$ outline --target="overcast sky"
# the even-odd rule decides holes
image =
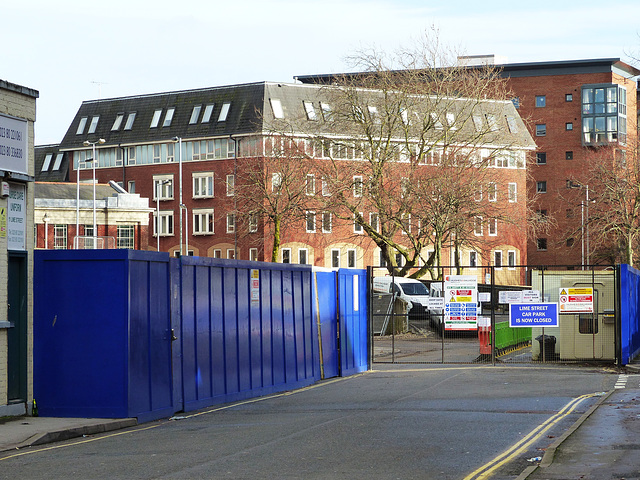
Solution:
[[[640,49],[640,0],[620,0],[612,2],[582,0],[579,7],[563,6],[569,2],[542,0],[535,2],[442,0],[228,0],[115,0],[90,2],[77,0],[19,0],[0,5],[0,79],[38,90],[36,132],[36,146],[60,142],[82,101],[87,100],[261,81],[292,81],[296,75],[347,71],[346,57],[357,50],[371,46],[390,51],[408,44],[432,26],[438,29],[443,42],[469,55],[492,54],[506,56],[510,63],[595,58],[618,58],[630,62]]]

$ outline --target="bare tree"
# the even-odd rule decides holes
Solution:
[[[582,222],[568,235],[580,238],[585,244],[585,254],[590,263],[604,262],[609,263],[620,262],[638,266],[638,251],[640,239],[640,168],[637,145],[627,145],[626,152],[615,147],[601,147],[591,153],[587,161],[588,177],[582,181],[573,180],[574,203],[582,207]]]
[[[307,154],[299,147],[299,143],[287,136],[271,135],[265,138],[261,145],[265,152],[257,160],[240,161],[237,170],[237,178],[234,177],[234,194],[237,198],[237,211],[244,219],[250,230],[257,228],[258,219],[263,221],[265,232],[272,234],[273,240],[269,257],[272,262],[278,262],[278,255],[284,232],[293,225],[297,225],[303,217],[308,199],[306,192]]]
[[[490,202],[478,200],[479,191],[488,190],[500,176],[499,167],[508,166],[525,171],[525,157],[523,150],[534,146],[531,138],[509,99],[506,83],[495,67],[469,68],[459,65],[453,53],[443,49],[436,39],[428,36],[413,49],[404,49],[393,57],[376,51],[360,52],[351,58],[353,64],[361,73],[337,75],[320,92],[321,121],[309,122],[300,117],[298,125],[291,121],[281,130],[312,139],[315,157],[322,160],[315,163],[331,193],[323,198],[339,218],[359,223],[367,235],[379,248],[390,271],[404,276],[414,269],[413,276],[420,276],[441,262],[442,246],[455,238],[456,247],[477,242],[472,227],[479,218],[525,223],[524,209],[520,218]],[[423,259],[426,246],[432,247],[434,253]],[[368,218],[362,215],[363,211],[375,212]],[[525,196],[523,183],[521,197]]]

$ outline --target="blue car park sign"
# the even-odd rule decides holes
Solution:
[[[558,316],[558,303],[513,303],[509,305],[509,321],[510,327],[559,327]]]

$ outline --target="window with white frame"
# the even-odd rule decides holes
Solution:
[[[173,199],[173,175],[159,175],[153,177],[153,197],[154,201],[161,200],[169,200]]]
[[[494,266],[497,270],[502,268],[502,254],[503,252],[499,250],[495,250],[497,251],[494,251]]]
[[[489,235],[492,236],[497,236],[497,218],[493,218],[488,220]]]
[[[284,117],[284,113],[280,99],[270,98],[270,102],[274,116],[275,118],[279,119],[283,119]]]
[[[236,221],[236,217],[234,213],[228,213],[226,216],[226,232],[229,233],[234,233],[236,225],[235,226]]]
[[[483,234],[483,217],[477,215],[474,219],[474,235],[477,236],[482,236]]]
[[[131,180],[129,181],[128,182],[128,193],[136,193],[135,190],[136,185],[135,180]]]
[[[131,130],[136,116],[136,112],[132,112],[127,116],[127,120],[125,124],[124,130]]]
[[[116,131],[120,129],[122,122],[124,118],[124,113],[118,113],[114,122],[112,126],[111,131]]]
[[[228,114],[230,110],[231,103],[229,102],[224,102],[222,106],[218,119],[218,122],[223,122],[227,120]]]
[[[279,193],[282,183],[282,174],[278,172],[274,172],[276,173],[272,173],[272,191],[276,193]]]
[[[487,194],[488,196],[488,200],[491,202],[496,202],[497,200],[497,186],[495,182],[490,182],[488,185],[488,190]]]
[[[222,258],[222,250],[220,249],[214,249],[213,254],[213,258]]]
[[[127,162],[128,165],[135,165],[136,163],[136,147],[129,147],[127,151],[128,151],[128,155]]]
[[[315,175],[313,174],[307,174],[306,177],[305,191],[306,195],[312,196],[315,195]]]
[[[55,224],[54,227],[54,249],[67,249],[67,224]]]
[[[369,224],[374,231],[379,232],[379,214],[375,212],[371,212],[369,216]]]
[[[472,269],[476,269],[478,266],[478,254],[476,251],[472,250],[473,251],[469,251],[469,267]]]
[[[173,235],[173,211],[168,210],[166,211],[160,211],[159,218],[157,212],[158,211],[154,211],[154,236],[169,236]]]
[[[314,121],[318,120],[317,114],[314,106],[313,102],[305,101],[303,102],[308,121],[309,120]]]
[[[233,249],[227,249],[227,259],[235,259],[235,250]]]
[[[163,123],[162,127],[168,127],[170,126],[175,112],[175,108],[171,107],[167,109]]]
[[[162,112],[162,109],[159,109],[155,110],[151,121],[150,128],[155,128],[158,126]]]
[[[347,267],[350,268],[356,268],[357,264],[356,254],[356,250],[354,249],[348,249],[347,252]]]
[[[58,153],[54,162],[52,169],[52,171],[58,171],[60,168],[64,153]]]
[[[86,126],[87,120],[88,122],[88,117],[82,117],[80,120],[76,131],[76,135],[79,135],[84,133],[84,130]]]
[[[316,213],[313,211],[307,211],[305,214],[305,220],[306,232],[309,233],[315,233],[316,229]]]
[[[47,171],[50,165],[51,159],[52,161],[53,154],[50,153],[45,156],[45,159],[42,165],[41,171]]]
[[[325,196],[331,196],[331,190],[330,192],[329,182],[327,178],[326,177],[322,177],[322,195]]]
[[[230,174],[226,175],[226,195],[229,196],[234,196],[235,194],[235,175],[233,174]]]
[[[193,124],[197,123],[198,119],[201,109],[201,105],[195,105],[193,108],[189,122],[189,124]]]
[[[249,251],[249,260],[252,261],[258,261],[258,249],[256,248],[250,248]]]
[[[509,202],[513,203],[517,202],[517,183],[509,183],[508,186],[508,196]]]
[[[361,176],[354,176],[353,179],[353,196],[356,197],[362,197],[363,193],[363,177]]]
[[[207,123],[210,121],[212,114],[214,106],[214,104],[207,104],[205,108],[201,122],[202,123]]]
[[[116,148],[115,151],[115,165],[118,166],[122,166],[123,164],[123,155],[124,149],[122,148]]]
[[[291,249],[289,248],[282,248],[281,251],[282,259],[282,263],[285,264],[290,264],[291,262]]]
[[[175,154],[175,144],[173,143],[168,143],[170,144],[166,144],[167,151],[166,158],[166,162],[170,163],[174,162]]]
[[[193,198],[210,198],[214,196],[214,176],[213,172],[196,172],[192,174],[193,190]]]
[[[508,250],[508,268],[512,270],[514,270],[516,265],[516,251],[512,250]]]
[[[193,209],[192,213],[193,221],[193,235],[209,235],[214,234],[214,209]]]
[[[160,163],[161,161],[161,147],[159,144],[155,144],[154,146],[153,144],[153,163]]]
[[[301,264],[308,264],[308,249],[304,248],[300,248],[299,250],[298,248],[298,263]]]
[[[255,213],[250,213],[248,217],[248,229],[249,233],[254,233],[258,231],[258,215]]]
[[[322,224],[322,232],[325,233],[331,233],[332,229],[332,216],[331,212],[322,212],[322,218],[321,216]]]
[[[89,127],[88,134],[92,134],[96,131],[99,119],[99,116],[93,116]]]
[[[340,268],[340,250],[338,249],[332,249],[331,252],[331,266],[334,268]]]
[[[354,233],[358,234],[362,234],[363,232],[363,227],[362,223],[358,220],[358,216],[354,213]],[[362,215],[362,212],[359,212],[359,216],[361,219]]]
[[[130,249],[135,249],[135,225],[117,225],[117,248]]]

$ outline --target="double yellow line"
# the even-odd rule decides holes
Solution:
[[[488,478],[498,469],[526,451],[535,442],[553,426],[570,414],[575,410],[580,403],[587,399],[602,394],[594,393],[583,395],[574,399],[564,406],[558,413],[551,417],[536,428],[518,442],[504,452],[493,459],[464,478],[464,480],[483,480]]]

